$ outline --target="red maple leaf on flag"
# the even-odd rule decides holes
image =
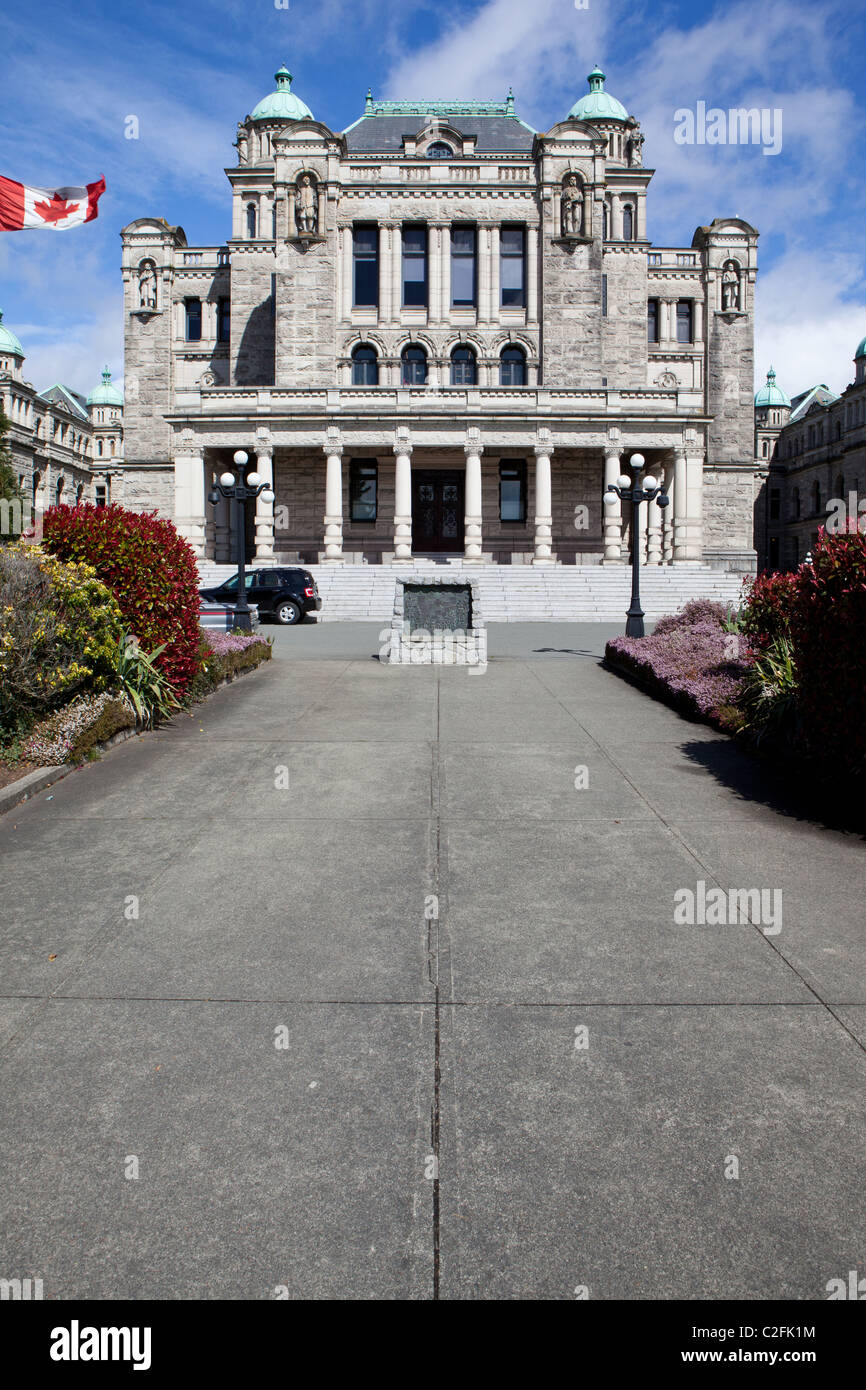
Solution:
[[[63,220],[78,209],[79,203],[69,203],[55,193],[49,202],[39,202],[34,204],[34,209],[46,223],[56,223]]]

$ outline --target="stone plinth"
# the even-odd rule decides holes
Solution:
[[[486,666],[487,661],[487,630],[482,614],[479,585],[476,581],[455,582],[452,578],[397,579],[391,626],[387,665],[435,664],[444,665]],[[441,600],[430,605],[437,615],[433,621],[441,625],[423,628],[409,615],[422,613],[425,594]],[[446,626],[451,616],[456,620],[461,614],[469,620],[464,627]],[[448,591],[455,591],[450,599]],[[409,601],[407,612],[407,590]]]

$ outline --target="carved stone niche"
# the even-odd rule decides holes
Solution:
[[[324,192],[316,175],[308,170],[302,170],[287,190],[289,222],[289,240],[297,244],[304,253],[311,245],[323,242],[327,239],[322,233],[325,213],[325,201]]]

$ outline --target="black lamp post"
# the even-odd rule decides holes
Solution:
[[[236,555],[238,570],[238,597],[236,623],[238,627],[247,631],[251,630],[250,612],[246,594],[245,571],[245,520],[244,505],[247,500],[262,496],[265,502],[274,502],[275,496],[269,483],[262,480],[258,472],[252,472],[245,479],[244,470],[249,458],[246,452],[238,451],[233,455],[233,460],[238,469],[238,477],[228,471],[223,473],[209,494],[208,500],[216,506],[221,497],[234,503],[234,517],[236,536]]]
[[[610,483],[605,492],[604,500],[606,505],[613,505],[616,497],[625,502],[632,501],[632,589],[630,606],[627,612],[626,636],[641,637],[645,636],[644,613],[640,601],[639,575],[640,569],[639,538],[639,511],[641,503],[656,500],[660,508],[668,507],[670,500],[662,485],[651,475],[644,477],[640,487],[638,476],[646,463],[642,454],[633,454],[628,462],[635,471],[634,480],[627,475],[621,475],[616,484]]]

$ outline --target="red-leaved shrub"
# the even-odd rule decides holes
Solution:
[[[60,506],[49,509],[44,518],[44,546],[63,560],[85,561],[95,568],[98,577],[115,594],[129,629],[146,652],[167,643],[157,662],[178,696],[183,694],[199,668],[199,615],[198,576],[194,553],[171,522],[150,513],[133,513],[116,504],[101,508],[84,503],[75,507]]]
[[[781,572],[760,575],[751,582],[745,594],[740,616],[741,630],[747,634],[753,647],[758,650],[766,649],[778,637],[789,636],[791,618],[797,594],[798,574]]]
[[[790,622],[798,687],[798,705],[809,750],[829,768],[866,773],[866,536],[854,532],[829,535],[822,530],[812,550],[812,565],[803,565],[796,575],[796,597]]]

